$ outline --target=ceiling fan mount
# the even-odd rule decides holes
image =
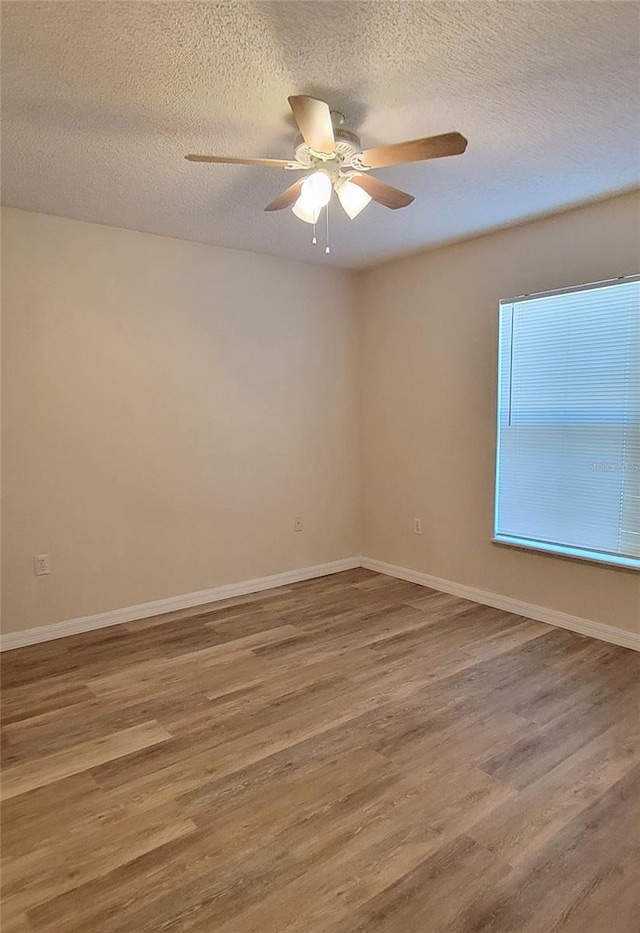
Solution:
[[[391,209],[406,207],[414,201],[414,197],[391,186],[368,174],[371,169],[461,154],[466,150],[467,141],[460,133],[454,132],[363,150],[359,136],[348,128],[343,114],[330,110],[326,102],[304,95],[298,95],[287,98],[301,134],[294,143],[294,156],[291,160],[281,159],[243,158],[189,154],[185,158],[190,161],[271,166],[308,173],[303,179],[295,182],[263,210],[270,212],[292,207],[294,214],[314,227],[323,208],[328,205],[334,191],[350,219],[354,219],[371,200]]]

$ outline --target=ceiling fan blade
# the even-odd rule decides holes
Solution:
[[[308,146],[317,152],[331,154],[335,152],[336,147],[330,110],[326,102],[304,95],[288,97],[290,106],[301,133]]]
[[[265,211],[275,211],[284,209],[290,206],[296,201],[300,194],[302,185],[302,180],[299,180],[289,187],[273,201],[263,209]]]
[[[361,159],[362,165],[371,168],[376,168],[410,162],[415,162],[460,154],[464,152],[467,146],[467,140],[458,132],[449,133],[375,148],[363,151]]]
[[[368,193],[373,200],[390,209],[396,209],[408,206],[416,199],[412,196],[369,175],[353,175],[349,180],[360,187]]]
[[[184,159],[195,162],[235,164],[250,165],[265,165],[279,167],[284,167],[292,164],[292,160],[273,159],[222,157],[209,155],[187,154]]]

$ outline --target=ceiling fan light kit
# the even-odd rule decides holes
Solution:
[[[304,179],[293,184],[263,210],[270,212],[291,207],[293,214],[301,220],[314,226],[312,244],[317,244],[315,226],[325,207],[327,241],[325,252],[330,253],[328,219],[329,205],[334,191],[348,218],[354,220],[372,200],[390,209],[398,209],[412,204],[414,197],[367,174],[371,169],[461,154],[466,150],[467,140],[460,133],[456,132],[363,150],[358,136],[344,126],[344,115],[330,111],[326,102],[304,95],[288,97],[291,109],[301,134],[294,144],[294,160],[240,158],[190,154],[185,157],[189,161],[279,167],[288,170],[309,172]]]
[[[314,225],[317,223],[322,208],[315,205],[307,200],[301,195],[294,204],[292,208],[293,214],[306,223]]]
[[[333,186],[332,180],[326,171],[320,169],[315,171],[310,175],[306,177],[302,184],[300,199],[301,199],[320,209],[328,204],[331,197]]]
[[[355,219],[359,214],[372,200],[371,196],[362,188],[350,180],[350,176],[345,176],[336,186],[336,193],[341,205],[349,219]]]

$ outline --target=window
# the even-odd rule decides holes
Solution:
[[[640,569],[640,275],[613,281],[500,301],[498,415],[494,541]]]

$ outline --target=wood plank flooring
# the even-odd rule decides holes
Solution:
[[[356,570],[255,595],[9,652],[2,655],[2,930],[6,933],[376,933],[600,933],[637,933],[640,913],[640,654],[364,570]]]

